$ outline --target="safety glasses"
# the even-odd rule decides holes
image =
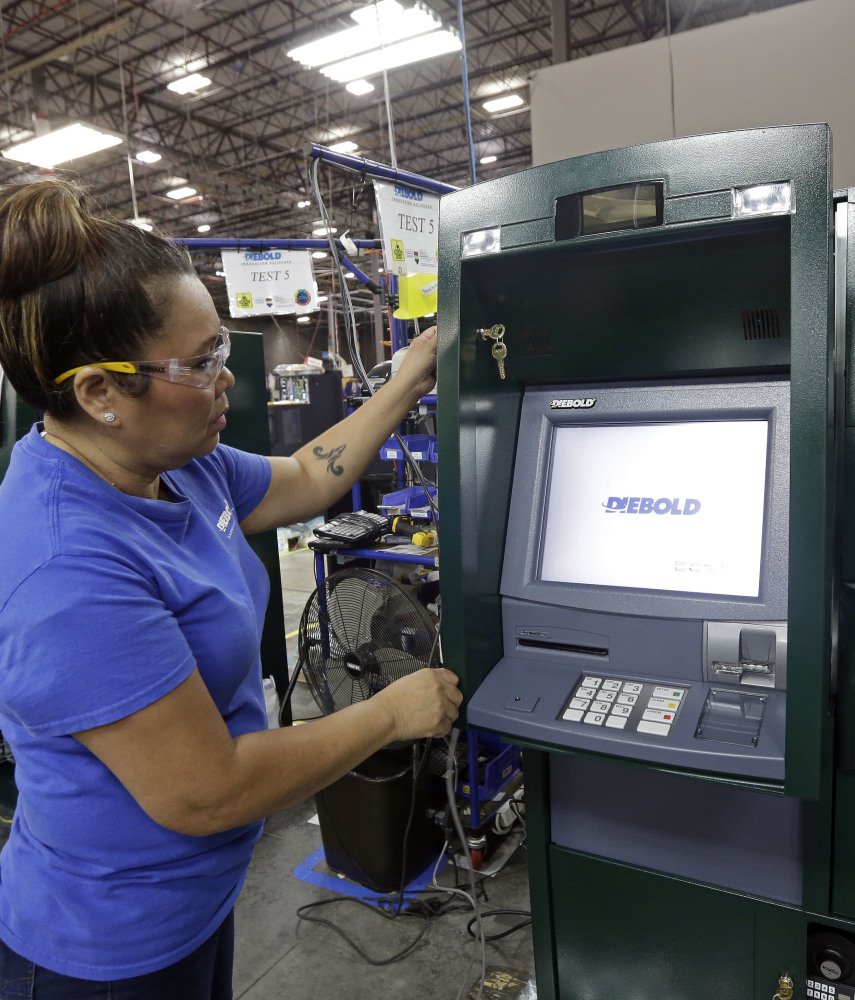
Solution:
[[[55,384],[61,384],[85,367],[93,367],[124,374],[139,374],[200,388],[208,388],[212,386],[226,365],[230,352],[230,333],[225,327],[221,327],[216,346],[211,352],[189,358],[173,358],[161,360],[100,362],[92,362],[72,368],[55,378]]]

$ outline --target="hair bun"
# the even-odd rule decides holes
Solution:
[[[79,187],[67,181],[48,179],[33,183],[12,185],[0,192],[0,260],[15,262],[13,267],[0,267],[0,296],[18,296],[45,283],[60,279],[74,270],[83,258],[98,245],[98,230],[108,224],[99,214],[97,204]]]

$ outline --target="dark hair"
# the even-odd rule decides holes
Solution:
[[[66,370],[88,362],[134,359],[163,324],[169,300],[161,286],[164,281],[195,273],[188,254],[169,239],[107,215],[79,186],[58,179],[10,186],[0,192],[0,366],[20,396],[33,407],[60,417],[72,413],[76,407],[72,378],[57,386],[53,380]],[[134,395],[143,392],[148,380],[133,375],[117,377],[117,382]]]

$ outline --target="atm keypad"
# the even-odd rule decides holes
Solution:
[[[565,721],[640,733],[668,738],[689,687],[620,680],[589,675],[583,677],[572,692],[562,714]]]
[[[843,987],[833,984],[828,984],[820,980],[815,980],[807,979],[806,984],[807,988],[806,993],[807,997],[825,1000],[852,1000],[854,990],[850,987]]]

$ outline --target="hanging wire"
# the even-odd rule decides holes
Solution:
[[[8,61],[6,45],[6,36],[7,32],[5,22],[2,0],[0,0],[0,49],[2,49],[2,55],[3,71],[5,80],[7,101],[10,129],[13,121],[13,104],[11,90],[11,79],[9,73]]]
[[[384,65],[383,72],[384,96],[390,153],[390,162],[393,169],[397,170],[397,160],[392,112],[391,100],[390,96],[387,70]],[[376,8],[376,0],[375,1],[375,10]]]
[[[476,182],[476,174],[475,155],[472,128],[468,66],[463,9],[463,0],[457,0],[458,27],[461,43],[461,64],[467,139],[470,164],[470,178],[473,186]]]
[[[669,0],[665,0],[666,28],[669,62],[670,88],[671,113],[672,129],[672,137],[677,138],[676,121],[675,96],[675,85],[674,64],[672,43],[671,5]]]
[[[382,71],[384,94],[384,102],[386,114],[391,166],[397,171],[397,160],[392,110],[387,69],[384,64]],[[385,49],[386,44],[381,25],[378,4],[378,0],[374,0],[374,9],[377,34],[380,40],[380,50]]]
[[[116,39],[116,46],[119,72],[120,92],[128,169],[134,221],[139,223],[139,216],[133,165],[124,79],[124,69],[121,42],[117,34]],[[114,16],[118,20],[118,0],[113,0]]]

